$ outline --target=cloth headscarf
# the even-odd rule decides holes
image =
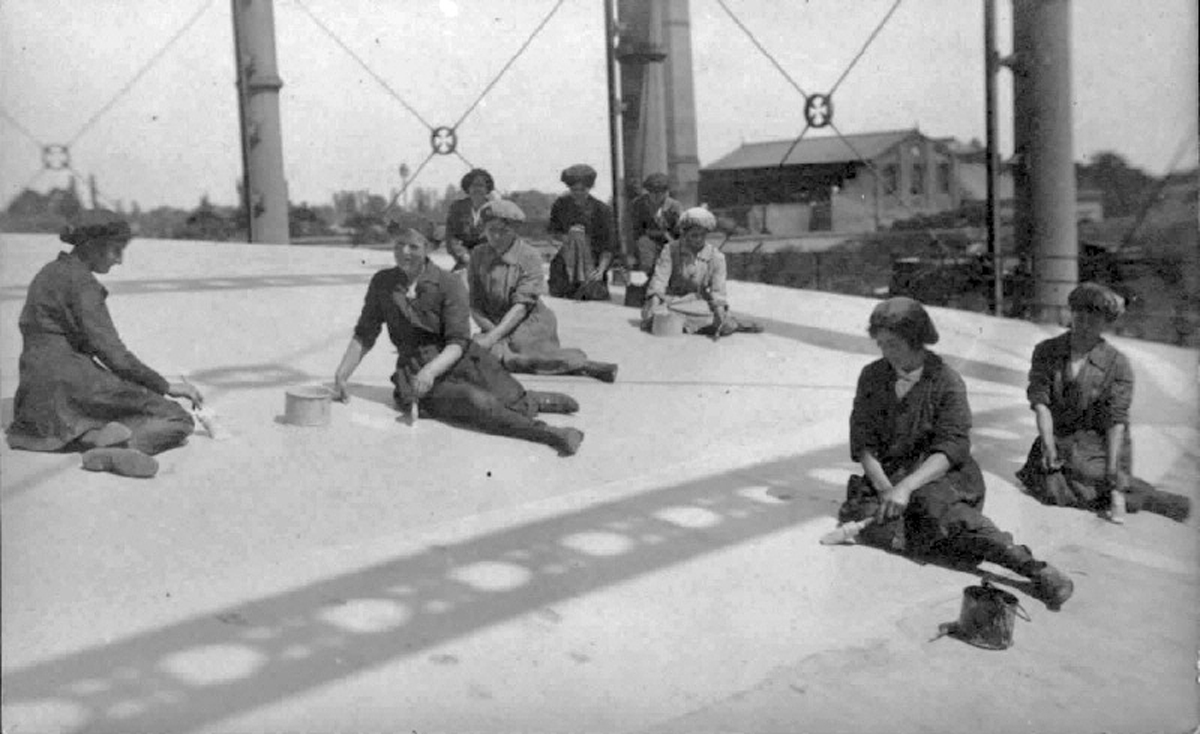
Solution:
[[[879,330],[885,329],[895,333],[905,340],[910,346],[929,345],[937,343],[939,336],[927,312],[919,302],[911,298],[900,296],[884,300],[875,307],[870,315],[868,332],[873,338]]]
[[[129,224],[121,215],[106,209],[83,210],[66,226],[60,231],[60,240],[73,246],[77,246],[89,241],[100,240],[108,240],[127,241],[132,238],[132,232]]]
[[[702,228],[709,233],[716,229],[717,221],[714,214],[704,207],[694,207],[685,211],[681,216],[679,222],[679,228],[681,231],[696,227]]]
[[[1071,311],[1095,311],[1101,313],[1109,321],[1115,321],[1125,310],[1124,298],[1110,289],[1098,283],[1092,282],[1085,282],[1076,287],[1068,296],[1068,305]]]
[[[670,179],[665,173],[653,173],[646,177],[642,184],[645,190],[653,192],[658,191],[670,191]]]
[[[509,200],[501,199],[491,203],[490,209],[485,215],[485,219],[500,219],[515,223],[521,223],[526,221],[526,216],[523,211],[516,203]]]
[[[569,187],[576,183],[582,183],[590,188],[594,186],[597,177],[597,173],[594,168],[586,164],[575,164],[563,170],[560,177],[561,182]]]

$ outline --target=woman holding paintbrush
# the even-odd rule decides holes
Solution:
[[[1073,582],[1051,565],[1035,559],[1028,547],[1014,544],[1012,537],[981,513],[986,491],[981,471],[970,453],[971,415],[963,379],[927,346],[938,342],[938,333],[924,308],[915,300],[898,296],[879,303],[870,316],[868,332],[882,353],[882,358],[864,367],[859,377],[850,420],[850,452],[864,472],[849,479],[846,501],[838,512],[845,540],[853,540],[855,528],[862,542],[925,557],[973,566],[987,560],[1032,579],[1036,595],[1055,610],[1073,594]]]

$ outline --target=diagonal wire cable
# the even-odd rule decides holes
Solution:
[[[886,181],[876,165],[861,154],[849,139],[831,122],[829,126],[841,140],[851,151],[859,161],[869,168],[879,181]],[[886,196],[891,196],[906,210],[914,216],[920,213],[911,207],[896,190],[895,185],[890,190],[884,192]],[[945,244],[931,228],[925,227],[925,231],[935,243],[944,248]]]
[[[381,77],[368,66],[366,62],[345,43],[327,26],[300,0],[292,0],[323,32],[359,64],[382,88],[428,129],[432,130],[436,127],[431,124],[395,90]]]
[[[394,208],[398,200],[415,181],[422,170],[437,153],[431,151],[412,174],[403,182],[402,186],[391,198],[383,213],[385,215]]]
[[[811,128],[811,124],[806,124],[797,138],[793,142],[782,157],[778,165],[781,169],[784,166],[789,156]]]
[[[827,93],[828,96],[832,96],[834,92],[854,67],[893,15],[900,5],[903,0],[896,0],[891,7],[860,49],[856,55]]]
[[[2,117],[21,133],[40,148],[44,148],[45,144],[34,136],[30,131],[8,112],[4,108],[0,107],[0,117]]]
[[[534,39],[564,4],[565,0],[559,0],[535,28],[525,41],[468,108],[462,114],[451,128],[456,129],[470,114],[485,97],[529,46]]]
[[[762,45],[753,34],[737,17],[729,8],[723,0],[716,0],[721,7],[729,16],[733,21],[746,35],[749,39],[758,49],[799,93],[807,99],[809,95],[798,84],[779,63]]]
[[[91,116],[65,145],[69,147],[74,143],[102,116],[116,104],[118,100],[132,88],[164,55],[199,19],[215,0],[207,0],[171,37],[154,55],[150,57],[129,81],[111,97],[108,102]]]

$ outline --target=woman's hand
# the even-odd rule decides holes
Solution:
[[[412,378],[411,385],[416,397],[419,398],[424,397],[433,387],[436,377],[427,367],[422,369]]]
[[[599,281],[604,277],[605,271],[599,267],[595,267],[585,275],[585,283],[591,283]]]
[[[1056,449],[1043,444],[1043,452],[1041,458],[1041,463],[1043,471],[1050,473],[1061,471],[1064,465],[1062,460],[1058,457]]]
[[[490,351],[491,349],[497,342],[493,335],[495,330],[490,331],[477,334],[473,339],[475,343],[485,350]]]
[[[350,395],[347,388],[346,380],[339,377],[335,377],[331,390],[332,394],[332,399],[338,402],[345,404],[350,403]]]
[[[886,491],[880,493],[881,504],[876,514],[876,520],[881,521],[894,519],[902,516],[910,498],[911,490],[899,484]]]
[[[192,404],[192,408],[199,408],[203,403],[203,397],[196,387],[190,383],[185,381],[185,382],[168,383],[167,395],[172,397],[188,399]]]

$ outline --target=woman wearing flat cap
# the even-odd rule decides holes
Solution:
[[[411,412],[418,405],[417,414],[484,432],[545,444],[567,457],[576,453],[585,435],[575,428],[551,426],[536,418],[539,413],[572,413],[579,408],[573,398],[557,393],[526,391],[491,352],[471,340],[468,297],[461,277],[438,268],[429,258],[430,241],[418,230],[393,223],[389,228],[396,267],[377,272],[371,280],[352,337],[334,374],[334,398],[345,403],[350,399],[348,381],[366,354],[372,349],[384,325],[398,354],[392,376],[394,401],[400,410]]]
[[[642,314],[642,328],[650,331],[655,314],[672,311],[685,316],[684,332],[708,335],[717,338],[739,332],[757,333],[763,330],[760,325],[744,317],[737,317],[730,313],[726,289],[727,268],[724,254],[706,238],[716,227],[716,217],[705,207],[695,207],[683,212],[679,222],[681,236],[661,249],[647,288]]]
[[[596,180],[597,172],[587,164],[579,164],[566,168],[561,175],[561,180],[569,189],[555,201],[551,208],[548,233],[561,245],[550,266],[549,286],[551,296],[580,300],[608,300],[607,272],[614,259],[619,253],[619,243],[614,230],[614,216],[611,208],[590,194]]]
[[[445,239],[448,251],[455,260],[454,270],[462,270],[468,266],[471,249],[485,242],[484,229],[485,218],[494,196],[495,184],[492,176],[486,169],[474,168],[462,177],[460,184],[465,196],[452,202],[449,208],[445,225]]]
[[[6,434],[11,448],[35,451],[83,451],[83,468],[141,477],[154,476],[158,467],[152,456],[183,444],[195,427],[190,413],[167,396],[188,399],[195,407],[203,400],[199,392],[187,382],[169,382],[137,358],[120,339],[106,305],[107,291],[94,274],[104,274],[120,262],[132,235],[127,221],[108,210],[87,210],[63,230],[59,239],[73,247],[42,268],[32,281],[18,323],[23,339],[13,420]]]
[[[501,199],[492,205],[485,228],[487,242],[472,250],[469,272],[469,286],[472,317],[481,330],[475,341],[498,357],[509,372],[589,376],[605,382],[615,381],[617,364],[590,361],[582,350],[560,347],[555,315],[543,299],[547,288],[539,252],[518,236],[517,229],[525,220],[524,212],[513,202]]]
[[[679,238],[678,225],[684,210],[681,203],[670,196],[670,184],[668,176],[662,173],[655,173],[646,177],[643,183],[644,192],[630,202],[630,216],[633,244],[627,264],[630,270],[640,270],[652,276],[659,253],[669,240]]]
[[[1157,490],[1147,483],[1132,476],[1132,445],[1128,426],[1134,379],[1129,359],[1103,338],[1103,331],[1124,312],[1124,299],[1105,286],[1090,282],[1079,285],[1068,296],[1072,324],[1067,332],[1037,344],[1032,355],[1027,396],[1036,418],[1038,432],[1023,468],[1016,474],[1031,494],[1046,504],[1077,507],[1104,513],[1112,520],[1122,523],[1125,510],[1154,512],[1182,522],[1191,511],[1189,498]]]
[[[868,332],[882,353],[882,358],[865,366],[858,379],[850,420],[850,456],[862,466],[863,474],[849,478],[846,501],[839,511],[839,522],[872,521],[857,537],[869,544],[966,565],[989,561],[1032,579],[1036,596],[1055,610],[1073,594],[1073,581],[1053,567],[1035,558],[1026,546],[1015,545],[1011,535],[998,529],[982,512],[986,489],[981,471],[970,454],[971,415],[964,382],[958,374],[927,346],[938,342],[938,333],[923,306],[915,300],[898,296],[879,303],[870,315]]]

